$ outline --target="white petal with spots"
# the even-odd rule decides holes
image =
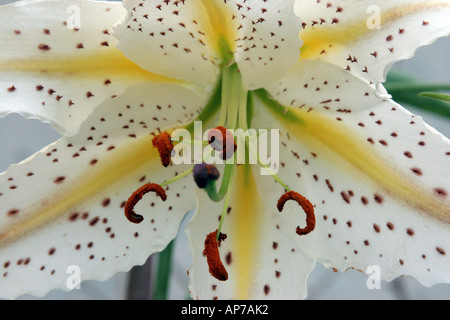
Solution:
[[[448,17],[450,13],[450,2],[446,0],[440,1],[407,0],[387,1],[373,1],[369,3],[362,1],[333,1],[297,0],[295,10],[302,20],[304,30],[299,35],[305,43],[301,54],[302,58],[326,61],[337,65],[368,82],[378,83],[383,81],[391,65],[397,61],[407,59],[412,57],[417,48],[431,43],[437,39],[450,33],[450,25]]]
[[[295,243],[279,229],[278,223],[280,216],[276,208],[276,201],[272,203],[267,202],[267,190],[259,187],[261,184],[273,186],[271,176],[256,177],[259,172],[259,167],[255,167],[254,173],[247,172],[242,166],[237,168],[231,199],[224,222],[222,232],[227,235],[227,239],[221,242],[219,249],[222,261],[230,277],[225,281],[220,281],[212,277],[209,273],[206,257],[202,254],[206,235],[217,229],[223,203],[217,203],[210,201],[204,191],[199,189],[196,193],[198,208],[189,225],[187,231],[191,245],[194,259],[193,264],[189,270],[189,286],[191,294],[194,299],[301,299],[307,296],[306,285],[307,278],[314,265],[314,261],[295,247]]]
[[[120,94],[129,86],[139,82],[155,81],[156,79],[124,57],[116,48],[117,40],[111,36],[113,24],[120,20],[127,12],[120,3],[110,2],[40,0],[34,1],[17,2],[0,8],[0,22],[2,26],[0,32],[0,117],[15,112],[27,117],[36,118],[49,123],[63,135],[74,135],[78,130],[80,125],[103,100]]]
[[[239,1],[228,1],[235,4],[238,8],[237,16],[241,18],[236,45],[235,59],[239,66],[242,75],[244,87],[248,89],[257,89],[273,82],[281,77],[299,58],[299,52],[302,42],[298,37],[301,27],[301,20],[293,14],[293,1],[277,1],[273,0],[261,1],[250,1],[241,0]]]
[[[298,66],[305,73],[289,78],[287,90],[280,86],[274,94],[281,103],[287,105],[295,96],[298,101],[282,113],[290,119],[280,123],[262,122],[261,126],[284,126],[281,143],[280,175],[291,188],[307,197],[316,206],[317,228],[309,235],[298,238],[298,246],[312,257],[330,267],[343,271],[350,267],[365,271],[369,265],[380,265],[382,279],[391,280],[402,275],[412,276],[427,286],[442,282],[449,282],[449,209],[450,141],[421,120],[390,100],[377,99],[369,87],[357,79],[345,76],[345,71],[326,64],[305,61]],[[353,98],[335,87],[353,87]],[[292,228],[293,222],[288,217],[282,228]],[[308,90],[302,85],[309,80]],[[290,213],[288,206],[285,216]]]
[[[144,221],[136,226],[125,218],[123,207],[129,196],[142,185],[148,182],[161,183],[182,172],[182,165],[163,168],[157,151],[152,147],[151,134],[186,122],[204,102],[187,90],[170,85],[162,85],[140,86],[130,89],[122,97],[105,102],[92,115],[76,136],[59,140],[18,165],[13,165],[5,172],[0,175],[0,257],[0,296],[11,298],[27,293],[42,295],[54,288],[68,289],[65,284],[69,276],[66,271],[69,265],[77,265],[81,270],[81,280],[95,279],[103,280],[120,271],[126,271],[134,265],[143,264],[151,253],[162,250],[176,235],[181,218],[196,204],[190,190],[193,178],[188,177],[166,187],[168,199],[165,203],[153,193],[146,195],[136,208],[136,212],[144,216]],[[177,93],[168,104],[167,97],[169,92]],[[145,98],[148,93],[153,99]],[[170,122],[164,116],[170,117]]]
[[[152,72],[175,78],[191,81],[196,80],[200,81],[202,85],[213,85],[219,72],[220,56],[215,47],[216,43],[212,44],[215,38],[214,30],[210,27],[206,12],[203,8],[203,1],[157,1],[126,1],[124,5],[128,11],[128,16],[115,28],[114,36],[119,39],[119,48],[124,54],[143,68]]]
[[[219,72],[219,66],[223,64],[228,65],[233,58],[238,64],[242,72],[244,86],[249,89],[261,87],[277,79],[298,59],[301,42],[297,37],[301,27],[300,19],[293,14],[293,0],[277,2],[273,0],[251,2],[239,0],[231,1],[207,0],[161,1],[126,1],[125,5],[129,12],[128,16],[116,29],[115,36],[120,40],[119,47],[129,58],[146,70],[170,77],[193,81],[209,88],[214,83]]]

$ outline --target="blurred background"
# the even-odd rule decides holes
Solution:
[[[366,285],[367,276],[355,270],[350,270],[344,273],[337,273],[318,265],[312,273],[308,281],[309,293],[307,299],[450,299],[450,284],[442,284],[427,288],[419,284],[416,280],[409,278],[399,278],[390,283],[382,282],[380,290],[369,290]],[[149,299],[148,289],[154,283],[154,276],[158,255],[153,255],[144,266],[133,268],[129,273],[119,273],[109,280],[104,282],[92,281],[82,282],[81,289],[68,292],[56,290],[41,299]],[[21,161],[48,144],[57,140],[60,136],[47,125],[35,120],[27,120],[18,115],[11,115],[0,119],[0,172],[5,171],[10,165]],[[441,83],[450,84],[450,37],[438,40],[430,46],[418,49],[414,58],[397,63],[394,68],[405,71],[425,83]],[[187,284],[188,280],[186,272],[191,263],[191,255],[183,225],[174,244],[174,254],[169,291],[169,299],[184,299],[188,298]],[[450,138],[450,120],[419,109],[404,105],[412,112],[422,116],[426,122]],[[0,0],[0,5],[12,2],[7,0]],[[37,299],[30,296],[24,296],[20,299]],[[191,213],[186,217],[184,224],[190,219]]]

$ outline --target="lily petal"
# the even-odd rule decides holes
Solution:
[[[302,45],[297,36],[301,28],[300,20],[293,14],[293,0],[279,2],[269,1],[250,3],[244,0],[224,1],[215,0],[187,1],[133,1],[123,3],[129,12],[128,16],[116,29],[115,36],[120,40],[119,47],[128,57],[144,69],[173,78],[196,82],[208,88],[215,82],[221,64],[229,64],[233,58],[238,64],[242,74],[244,87],[248,89],[259,88],[281,77],[299,58],[298,48]],[[265,77],[269,73],[272,77]],[[266,16],[271,18],[266,20]]]
[[[301,39],[305,42],[301,52],[301,59],[313,59],[329,62],[348,70],[353,74],[369,82],[377,83],[385,81],[386,75],[391,65],[397,61],[411,58],[418,47],[430,44],[440,37],[448,35],[450,31],[450,25],[447,18],[450,13],[450,2],[445,0],[441,1],[376,1],[369,4],[363,1],[347,1],[319,2],[311,0],[297,0],[296,5],[296,12],[302,19],[304,28],[300,34]]]
[[[81,280],[97,279],[103,280],[120,271],[126,271],[134,265],[143,264],[151,253],[162,250],[176,235],[179,224],[185,213],[194,207],[194,200],[189,192],[193,179],[184,178],[165,188],[169,201],[164,202],[154,194],[146,195],[138,205],[136,211],[144,216],[144,221],[139,224],[130,223],[125,217],[123,208],[129,196],[138,188],[149,181],[159,184],[183,172],[183,166],[172,166],[162,169],[158,152],[152,146],[152,137],[149,133],[175,126],[177,120],[182,124],[191,117],[204,102],[188,90],[173,85],[162,84],[153,86],[143,85],[131,88],[121,97],[103,102],[83,125],[79,133],[73,137],[59,140],[18,165],[13,165],[5,172],[0,175],[0,214],[1,224],[0,238],[1,266],[0,289],[1,296],[11,298],[27,293],[42,295],[54,288],[68,289],[66,282],[69,276],[66,271],[71,264],[79,267]],[[170,117],[171,122],[161,116],[161,112]],[[170,93],[174,94],[169,103],[167,98]],[[149,102],[148,93],[153,98]]]
[[[249,166],[238,166],[230,203],[224,222],[222,232],[227,235],[227,239],[220,243],[219,250],[223,264],[227,270],[229,277],[227,281],[218,281],[209,274],[206,258],[202,255],[206,235],[215,230],[219,220],[222,209],[223,203],[212,203],[203,191],[196,192],[198,206],[196,212],[188,226],[187,232],[191,245],[194,258],[193,264],[189,270],[189,287],[193,298],[198,299],[299,299],[307,297],[306,281],[309,274],[315,266],[315,262],[301,251],[295,248],[295,243],[279,230],[278,223],[280,216],[276,209],[275,202],[267,206],[266,195],[256,186],[262,183],[259,176],[259,168],[253,173]],[[262,179],[272,179],[266,176]],[[271,194],[275,193],[272,188]]]
[[[301,27],[301,21],[294,15],[293,8],[293,1],[264,1],[252,2],[241,0],[235,2],[238,9],[238,16],[241,16],[238,32],[239,37],[236,41],[236,49],[235,58],[241,73],[244,88],[251,90],[263,87],[282,77],[287,70],[298,60],[299,55],[298,51],[302,44],[302,42],[298,37]],[[270,77],[266,76],[270,73]]]
[[[392,101],[377,98],[368,85],[334,66],[316,61],[305,61],[298,65],[303,73],[294,72],[279,84],[277,99],[283,104],[289,104],[295,95],[297,101],[279,118],[286,131],[282,143],[286,152],[280,152],[283,169],[280,175],[292,188],[301,187],[301,191],[316,207],[317,220],[316,229],[308,236],[298,239],[299,246],[312,257],[328,266],[343,271],[350,267],[365,271],[369,265],[378,265],[381,269],[382,278],[388,281],[402,275],[411,275],[427,286],[440,282],[450,282],[449,263],[450,186],[447,178],[450,174],[448,163],[450,152],[449,140],[423,122],[421,118],[413,115]],[[287,220],[282,228],[291,228],[293,222]]]
[[[120,3],[108,2],[41,0],[29,1],[17,2],[1,7],[0,16],[2,26],[0,33],[0,117],[14,112],[30,118],[37,118],[48,123],[63,135],[73,135],[78,131],[80,125],[103,100],[119,95],[128,87],[139,82],[162,82],[164,79],[142,70],[116,49],[117,40],[111,36],[113,24],[127,13]]]
[[[218,67],[221,62],[220,41],[208,17],[208,10],[216,11],[227,7],[223,4],[216,4],[216,0],[210,3],[205,1],[164,1],[124,1],[124,5],[128,12],[128,16],[115,29],[114,35],[119,41],[118,48],[128,57],[144,69],[170,77],[192,81],[198,81],[204,86],[214,84],[219,71]],[[220,19],[227,23],[222,26],[223,30],[229,31],[227,15]],[[217,27],[221,23],[217,21]]]

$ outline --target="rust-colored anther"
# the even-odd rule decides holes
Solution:
[[[237,144],[234,140],[234,137],[231,131],[222,126],[219,126],[215,128],[208,131],[208,141],[214,150],[221,151],[221,156],[224,161],[232,157],[237,148]]]
[[[153,138],[152,141],[153,146],[158,149],[160,155],[161,161],[163,166],[166,167],[170,164],[171,158],[171,154],[174,147],[174,146],[171,140],[170,141],[171,137],[167,132],[162,132]]]
[[[298,193],[294,191],[289,191],[282,195],[278,201],[277,206],[279,212],[282,212],[285,203],[289,200],[294,200],[301,206],[304,211],[306,215],[306,222],[307,226],[304,228],[297,227],[296,232],[299,236],[305,235],[313,231],[315,227],[315,221],[316,223],[315,217],[314,210],[313,206],[310,201]]]
[[[130,222],[137,224],[143,222],[143,216],[135,213],[134,210],[135,205],[139,202],[146,193],[150,192],[154,192],[165,202],[167,198],[167,196],[164,189],[160,185],[153,183],[149,183],[142,186],[138,189],[129,197],[127,201],[124,209],[125,215]]]
[[[208,234],[205,240],[205,247],[203,252],[207,259],[207,262],[209,267],[209,271],[213,277],[221,281],[226,281],[228,278],[228,274],[220,258],[219,249],[219,242],[225,240],[227,236],[224,234],[220,233],[218,241],[216,239],[217,234],[217,230]]]

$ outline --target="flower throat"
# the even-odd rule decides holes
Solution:
[[[219,86],[196,121],[206,122],[220,109],[218,125],[208,131],[206,143],[202,141],[189,141],[172,138],[168,132],[161,132],[152,139],[153,146],[159,151],[163,167],[174,165],[171,159],[174,155],[175,143],[183,143],[203,145],[212,149],[213,153],[203,153],[201,161],[182,173],[169,180],[159,184],[149,182],[138,189],[129,197],[125,207],[125,215],[131,223],[140,223],[144,220],[142,216],[134,212],[134,207],[147,192],[154,192],[165,202],[167,198],[163,188],[191,174],[198,188],[203,189],[212,202],[223,202],[220,221],[214,231],[205,236],[204,251],[210,274],[218,280],[223,281],[228,280],[228,274],[220,259],[219,244],[227,238],[221,231],[230,203],[237,163],[236,141],[242,137],[234,136],[230,129],[235,130],[240,129],[247,131],[250,125],[253,108],[252,94],[244,88],[241,75],[236,62],[223,69]],[[290,200],[294,200],[301,206],[306,215],[306,228],[297,227],[296,234],[303,236],[314,230],[315,224],[314,206],[305,197],[290,189],[268,165],[262,162],[257,153],[253,151],[250,144],[245,138],[242,142],[250,154],[256,159],[256,163],[265,170],[285,189],[285,193],[281,195],[276,206],[279,212],[283,212],[284,204]],[[221,183],[219,189],[216,184],[220,177],[220,173],[216,166],[210,162],[212,156],[217,156],[225,161]],[[192,132],[193,122],[184,128]]]

